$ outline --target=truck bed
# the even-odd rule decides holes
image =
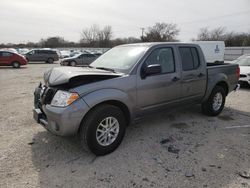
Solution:
[[[238,82],[237,74],[236,74],[238,67],[238,65],[237,64],[221,63],[207,63],[207,67],[208,83],[208,87],[216,80],[217,80],[219,76],[221,78],[218,80],[227,80],[229,88],[228,87],[228,92],[232,91],[234,89]]]

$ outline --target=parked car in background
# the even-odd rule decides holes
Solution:
[[[0,66],[13,66],[14,68],[18,68],[22,65],[26,65],[27,63],[27,61],[25,57],[16,53],[11,52],[7,51],[0,51]]]
[[[94,61],[94,60],[98,57],[93,54],[87,53],[81,53],[83,54],[79,54],[72,57],[62,59],[60,63],[61,65],[66,66],[73,66],[84,65],[88,65]]]
[[[26,48],[21,48],[17,50],[19,54],[22,54],[23,55],[29,52],[30,50]]]
[[[70,51],[65,50],[61,50],[60,53],[60,57],[61,59],[70,57]]]
[[[244,84],[246,84],[250,86],[250,53],[249,55],[245,55],[238,58],[238,59],[234,62],[240,66],[240,76],[239,83]]]
[[[76,51],[71,51],[69,57],[73,57],[77,55],[82,54],[82,52]]]
[[[59,60],[59,56],[60,56],[58,52],[54,50],[48,49],[36,49],[32,50],[25,54],[26,59],[29,61],[45,61],[47,63],[54,63],[52,62],[57,61]]]
[[[94,52],[93,54],[98,57],[102,55],[102,53],[98,52]]]
[[[124,136],[127,125],[134,120],[139,119],[144,116],[170,108],[172,109],[176,106],[182,106],[188,104],[201,104],[202,110],[205,114],[212,116],[216,116],[220,114],[224,107],[226,96],[232,91],[238,89],[239,69],[238,64],[212,63],[206,63],[203,53],[200,47],[196,44],[176,43],[141,43],[118,46],[105,53],[87,67],[56,67],[49,70],[44,74],[44,85],[40,84],[35,91],[35,108],[33,111],[33,118],[52,133],[60,136],[79,135],[80,141],[84,148],[88,148],[97,155],[105,155],[115,150],[120,144]]]
[[[206,62],[209,63],[213,63],[224,62],[225,49],[225,45],[224,41],[196,41],[195,44],[198,44],[201,48],[204,54]]]

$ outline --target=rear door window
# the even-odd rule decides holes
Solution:
[[[200,65],[200,62],[198,54],[197,49],[193,47],[180,47],[179,49],[182,61],[182,69],[185,71],[197,69]]]

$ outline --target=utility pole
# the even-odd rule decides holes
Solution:
[[[143,41],[144,33],[145,28],[141,27],[143,28],[140,28],[142,32],[141,34],[141,38]]]

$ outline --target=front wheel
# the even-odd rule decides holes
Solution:
[[[216,85],[212,92],[207,101],[205,101],[202,105],[202,110],[204,114],[211,116],[216,116],[220,114],[224,107],[226,96],[225,90],[221,87]]]
[[[87,115],[86,119],[82,122],[79,134],[81,143],[83,147],[87,146],[88,149],[96,155],[105,155],[114,151],[120,144],[124,136],[126,128],[126,121],[123,113],[118,107],[111,105],[105,104],[95,108]]]
[[[16,61],[12,63],[13,68],[20,68],[20,63]]]

